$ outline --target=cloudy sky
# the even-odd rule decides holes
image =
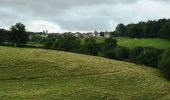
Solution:
[[[32,31],[40,31],[47,30],[50,32],[58,32],[71,31],[75,32],[78,31],[85,32],[97,30],[100,31],[113,31],[117,24],[120,23],[128,24],[129,23],[135,23],[139,21],[153,20],[155,19],[166,18],[170,18],[170,0],[0,0],[0,27],[3,28],[9,29],[10,26],[16,24],[14,23],[20,22],[26,25],[27,30]]]

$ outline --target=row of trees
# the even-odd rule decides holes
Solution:
[[[28,41],[29,39],[29,34],[27,33],[24,25],[20,23],[15,24],[17,25],[11,26],[10,30],[0,29],[0,43],[8,42],[9,43],[13,44],[15,46],[25,45]]]
[[[114,36],[123,37],[139,38],[161,38],[170,39],[170,19],[159,19],[161,20],[156,20],[152,21],[150,20],[146,22],[140,22],[136,24],[130,24],[126,25],[122,24],[117,25],[116,29],[114,33]]]

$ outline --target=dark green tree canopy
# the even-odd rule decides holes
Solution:
[[[167,23],[163,25],[160,31],[161,31],[162,35],[163,39],[164,38],[170,39],[170,22],[167,22]]]
[[[7,40],[7,30],[3,29],[0,29],[0,42],[6,42]]]
[[[95,39],[93,38],[86,38],[85,40],[84,47],[85,45],[84,49],[85,53],[93,55],[97,55],[97,53],[98,47]]]
[[[169,79],[170,79],[170,49],[166,50],[162,55],[162,58],[159,64],[159,67],[162,71],[165,76]]]
[[[160,19],[158,20],[149,20],[145,22],[143,21],[140,22],[135,24],[133,23],[126,25],[122,24],[118,24],[115,31],[114,36],[124,37],[127,36],[125,37],[138,38],[161,38],[170,39],[170,19]]]
[[[121,23],[122,24],[117,25],[116,30],[117,36],[120,36],[118,35],[123,36],[127,36],[127,30],[125,25]]]
[[[10,42],[16,45],[16,46],[19,45],[25,45],[29,39],[29,37],[26,31],[25,26],[24,24],[20,23],[16,23],[15,25],[10,28]]]

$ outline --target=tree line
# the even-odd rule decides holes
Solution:
[[[140,23],[134,24],[133,23],[131,24],[125,25],[121,23],[122,24],[118,24],[114,33],[114,36],[120,37],[124,37],[139,38],[159,38],[170,39],[170,19],[160,19],[158,20],[150,20],[146,22],[144,21],[138,22]]]

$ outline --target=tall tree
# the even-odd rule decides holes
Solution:
[[[117,25],[116,30],[117,37],[118,36],[127,36],[127,30],[125,25],[121,23],[122,24]]]
[[[163,38],[170,39],[170,22],[166,22],[168,23],[165,23],[162,27],[160,31],[161,31],[162,35]]]
[[[28,42],[29,38],[29,36],[26,31],[25,26],[24,24],[20,23],[16,23],[16,25],[12,26],[10,29],[10,42],[14,44],[16,46],[20,45],[24,45]]]
[[[5,29],[0,29],[0,42],[5,42],[6,40],[6,34],[7,34]]]

